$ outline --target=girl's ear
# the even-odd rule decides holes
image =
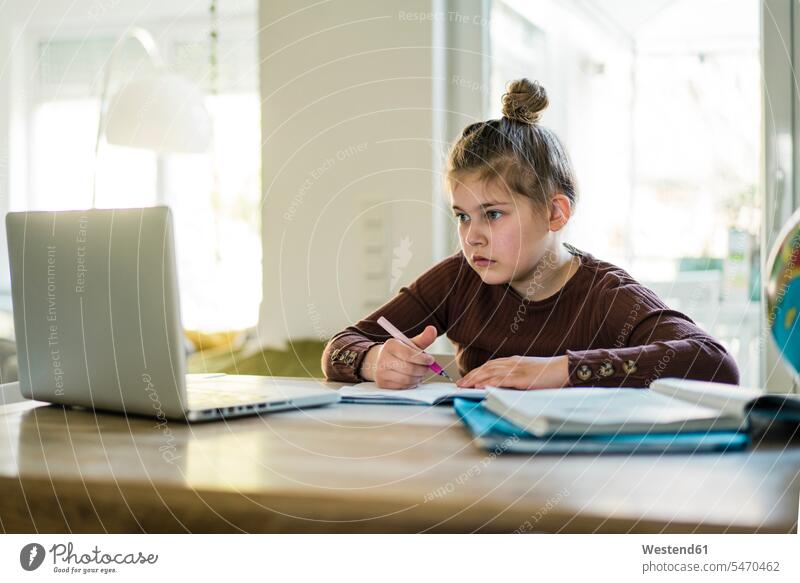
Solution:
[[[571,216],[571,209],[568,197],[560,193],[556,193],[551,199],[549,223],[549,227],[550,231],[559,231],[567,224]]]

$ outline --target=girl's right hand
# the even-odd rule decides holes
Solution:
[[[418,348],[414,349],[393,337],[383,344],[372,347],[364,359],[361,369],[361,377],[372,380],[381,388],[394,389],[406,389],[416,386],[426,377],[434,373],[427,367],[434,362],[434,358],[422,352],[435,341],[438,335],[436,327],[429,324],[422,333],[410,339]]]

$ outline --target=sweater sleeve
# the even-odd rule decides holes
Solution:
[[[359,374],[360,367],[366,354],[372,346],[385,342],[390,336],[376,321],[382,315],[410,338],[417,335],[429,325],[435,326],[439,335],[447,331],[449,322],[448,301],[455,286],[458,276],[464,265],[461,260],[462,254],[456,253],[432,267],[407,286],[401,288],[393,298],[374,312],[355,324],[346,328],[331,338],[323,351],[321,366],[327,380],[342,382],[360,382],[364,380]]]
[[[740,376],[735,361],[720,343],[701,329],[685,314],[668,308],[653,291],[639,284],[629,283],[600,292],[597,306],[599,319],[598,340],[607,347],[568,352],[569,386],[634,387],[648,387],[650,383],[661,377],[673,377],[737,384]]]

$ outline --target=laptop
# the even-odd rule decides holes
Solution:
[[[64,211],[10,212],[6,217],[20,388],[26,398],[91,409],[193,422],[330,404],[340,401],[337,391],[319,385],[318,381],[242,375],[186,375],[185,342],[181,321],[172,213],[167,206],[143,208]]]

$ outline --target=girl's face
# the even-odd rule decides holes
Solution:
[[[456,183],[450,195],[452,208],[457,221],[460,243],[464,256],[486,284],[498,284],[513,283],[526,280],[547,251],[550,232],[550,223],[545,212],[526,196],[512,194],[500,184],[467,177]]]

